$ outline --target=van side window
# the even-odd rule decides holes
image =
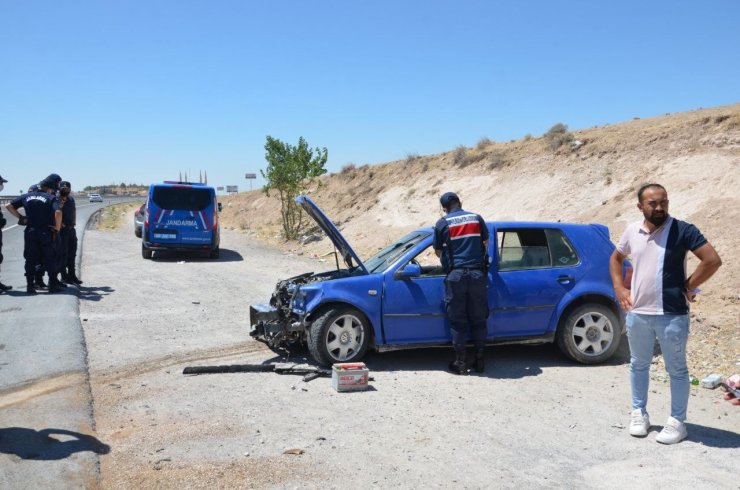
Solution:
[[[499,229],[497,235],[499,255],[498,259],[499,271],[517,270],[550,267],[552,266],[545,230],[541,229]]]
[[[564,233],[558,229],[546,229],[545,231],[548,241],[554,267],[564,267],[577,265],[580,260],[578,255],[575,249]]]

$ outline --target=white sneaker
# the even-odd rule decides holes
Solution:
[[[687,437],[687,430],[685,424],[670,416],[665,426],[656,438],[656,441],[663,444],[675,444]]]
[[[643,437],[647,436],[650,425],[648,413],[639,408],[631,411],[631,420],[629,430],[630,435],[637,437]]]

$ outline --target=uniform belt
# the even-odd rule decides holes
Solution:
[[[453,270],[470,270],[483,271],[483,267],[481,266],[479,267],[454,267]]]

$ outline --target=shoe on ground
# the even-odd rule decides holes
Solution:
[[[629,432],[631,436],[638,437],[643,437],[647,436],[650,425],[648,413],[639,408],[631,411],[631,419],[629,428]]]
[[[47,289],[47,284],[42,281],[44,280],[36,280],[35,283],[35,288],[40,289]]]
[[[68,283],[79,285],[83,284],[83,281],[82,281],[77,277],[75,273],[72,273],[68,275],[70,282]]]
[[[61,282],[64,283],[68,284],[72,284],[72,280],[70,276],[69,275],[65,273],[61,273]]]
[[[685,424],[670,416],[664,427],[656,438],[656,441],[663,444],[676,444],[687,437],[687,430]]]
[[[27,294],[32,295],[36,295],[37,293],[36,289],[35,289],[34,285],[28,285],[26,289]]]
[[[48,292],[53,294],[54,293],[62,292],[63,290],[66,286],[60,283],[53,283],[49,285]]]
[[[0,282],[0,294],[2,294],[4,292],[12,289],[12,286],[4,285],[4,284]]]

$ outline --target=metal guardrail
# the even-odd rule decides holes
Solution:
[[[2,195],[4,196],[0,196],[0,205],[4,206],[11,201],[17,197],[20,197],[17,195]]]

